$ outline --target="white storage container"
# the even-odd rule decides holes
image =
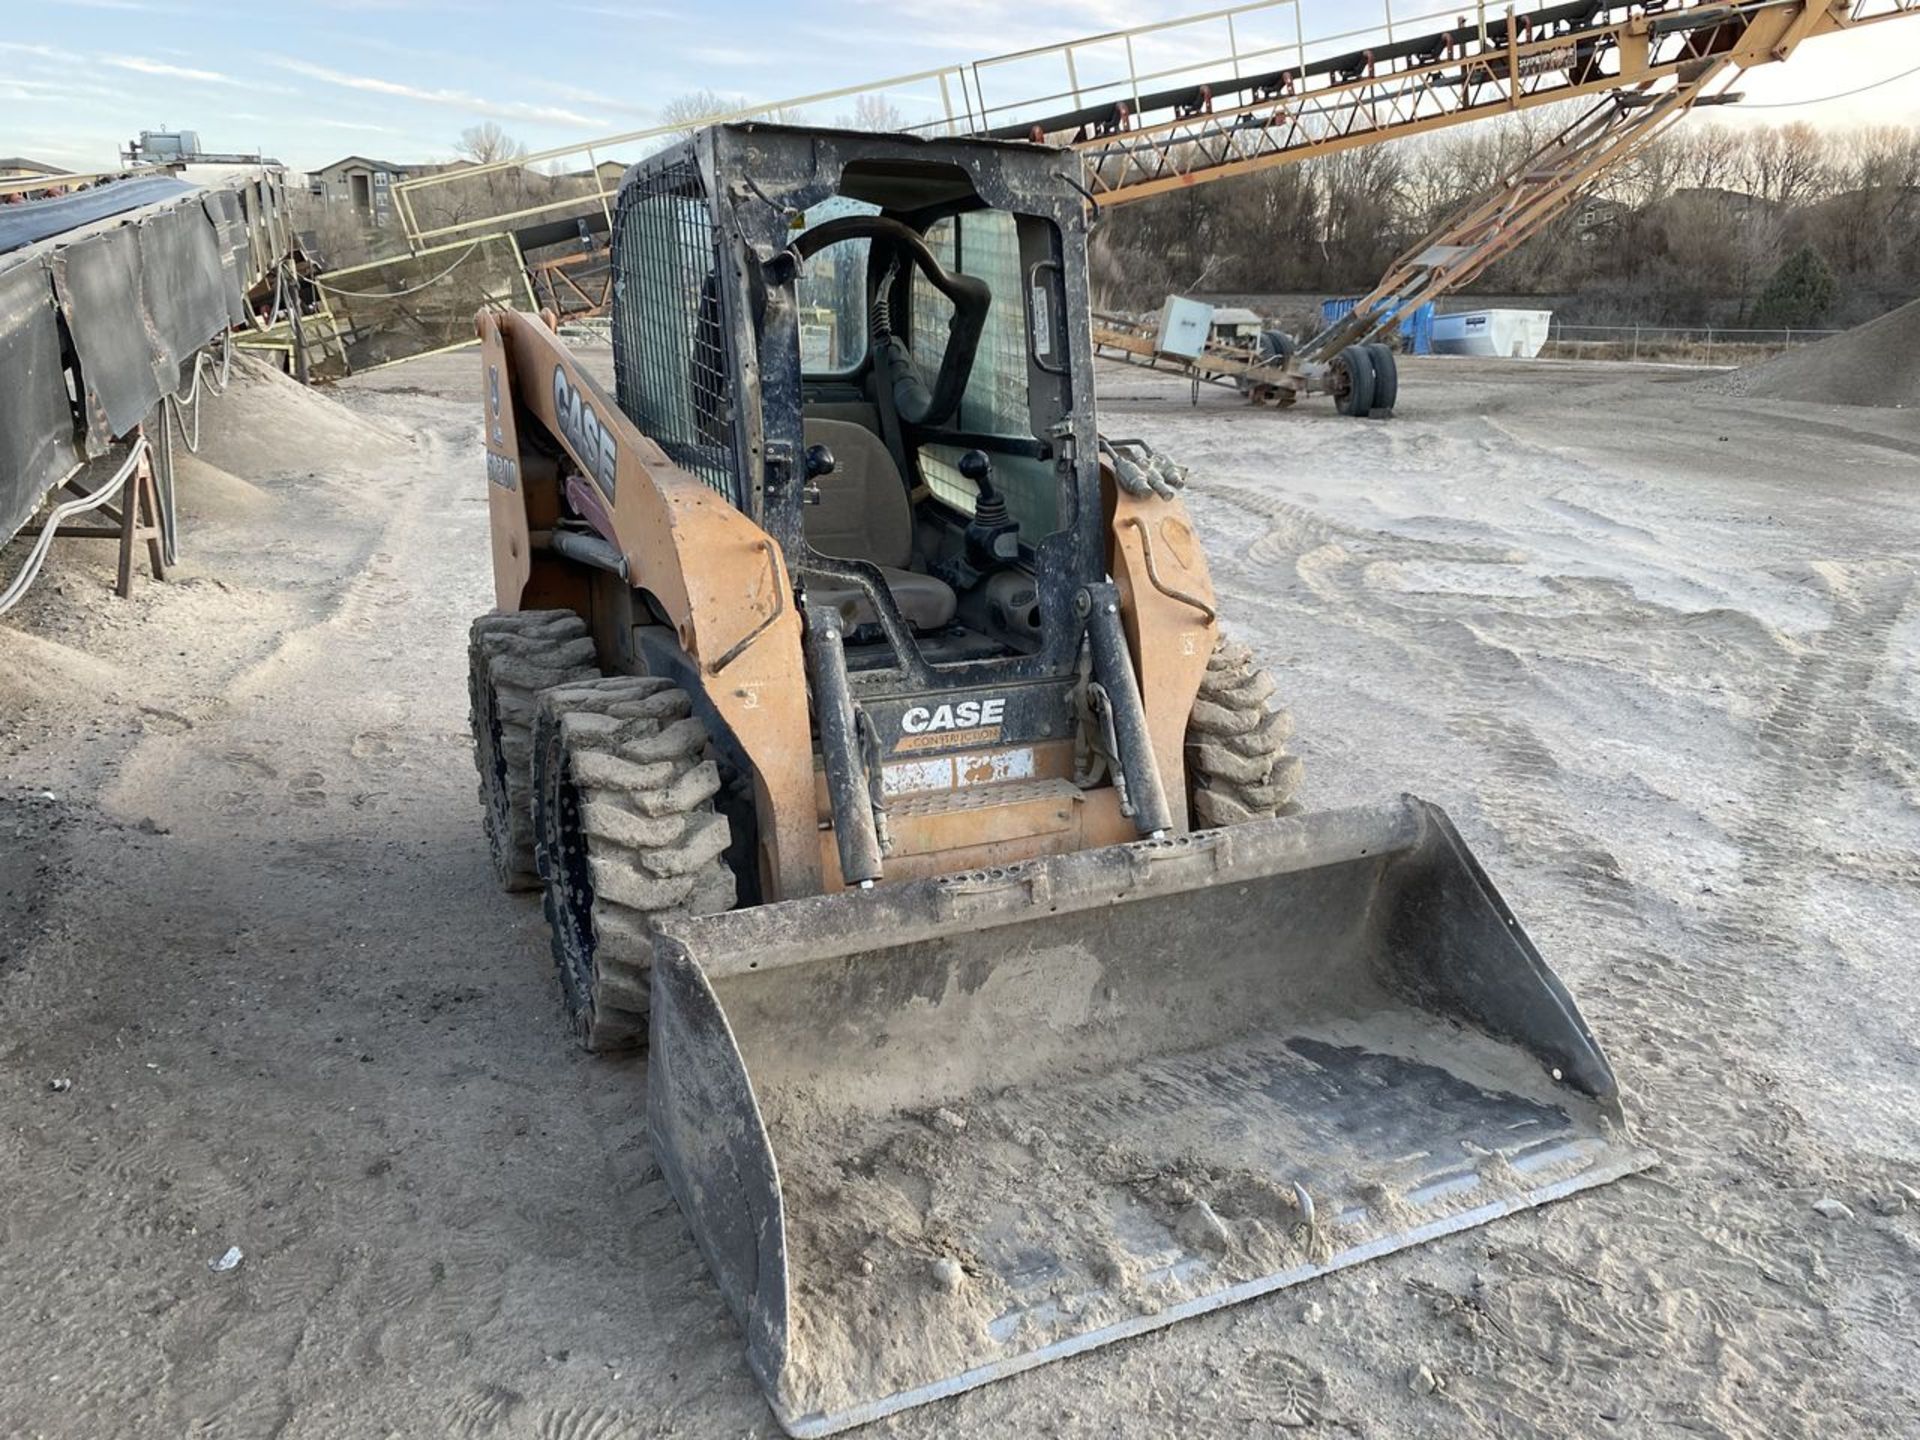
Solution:
[[[1548,340],[1553,311],[1546,310],[1491,309],[1478,311],[1436,315],[1433,324],[1433,349],[1436,354],[1461,355],[1500,358],[1535,358]]]

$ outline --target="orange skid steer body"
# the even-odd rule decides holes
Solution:
[[[1167,469],[1145,449],[1095,433],[1082,208],[1058,153],[1030,146],[722,126],[628,174],[615,227],[615,396],[539,318],[479,316],[497,611],[551,615],[615,700],[572,726],[555,719],[567,686],[545,691],[538,859],[551,919],[579,916],[575,946],[612,945],[607,837],[656,823],[662,794],[714,804],[726,898],[709,904],[662,849],[639,975],[594,1000],[644,1020],[651,1141],[781,1424],[793,1436],[824,1435],[1619,1178],[1649,1162],[1627,1138],[1615,1078],[1578,1009],[1442,811],[1408,795],[1358,809],[1293,814],[1273,758],[1238,791],[1224,777],[1275,725],[1241,652],[1222,639],[1204,552]],[[616,816],[588,782],[617,761],[659,770]],[[671,284],[658,275],[659,234],[681,243],[696,218],[695,263]],[[841,316],[819,297],[823,270],[851,284],[859,312]],[[697,721],[708,750],[659,759]],[[1244,720],[1227,713],[1225,685],[1257,698]],[[576,810],[583,861],[563,863]]]

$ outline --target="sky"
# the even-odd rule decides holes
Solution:
[[[450,159],[463,129],[490,120],[536,152],[658,124],[665,104],[698,89],[757,103],[921,72],[1107,30],[1217,9],[1218,0],[710,0],[696,6],[601,0],[0,0],[0,155],[21,155],[78,170],[103,169],[141,128],[195,129],[209,151],[263,152],[303,171],[355,153],[403,164]],[[1920,67],[1920,15],[1806,45],[1790,62],[1753,72],[1744,87],[1750,102],[1786,108],[1717,113],[1744,123],[1920,123],[1920,73],[1844,101],[1798,105]],[[1299,0],[1308,37],[1373,23],[1384,0]],[[1050,89],[1057,56],[992,69],[1001,96]],[[1159,38],[1165,55],[1224,50],[1225,21],[1209,21]],[[911,120],[930,118],[941,107],[937,79],[895,86],[888,103]],[[1290,8],[1241,17],[1237,43],[1257,45],[1260,22],[1292,26]],[[851,111],[851,99],[817,105],[806,117],[827,124]],[[1458,0],[1395,0],[1395,15],[1433,11]],[[1082,83],[1100,58],[1084,57]]]

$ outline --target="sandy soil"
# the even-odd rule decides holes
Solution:
[[[1282,674],[1316,807],[1410,789],[1447,805],[1607,1044],[1660,1168],[1640,1178],[882,1424],[885,1435],[1268,1435],[1306,1425],[1358,1435],[1913,1435],[1920,1410],[1920,1203],[1920,1034],[1920,668],[1920,415],[1738,400],[1671,370],[1411,363],[1390,425],[1257,412],[1153,374],[1108,372],[1109,429],[1142,434],[1187,461],[1229,619]],[[490,888],[465,733],[465,621],[489,600],[470,354],[365,376],[329,401],[261,383],[214,404],[203,467],[181,477],[190,518],[180,579],[113,600],[105,552],[68,542],[0,645],[0,1434],[614,1437],[773,1434],[738,1340],[646,1147],[643,1066],[579,1056],[563,1032],[535,906]]]

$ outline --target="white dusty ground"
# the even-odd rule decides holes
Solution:
[[[1920,603],[1920,414],[1745,401],[1685,384],[1685,371],[1411,364],[1391,424],[1261,413],[1144,372],[1106,372],[1110,433],[1141,433],[1188,462],[1229,621],[1269,655],[1297,712],[1315,807],[1409,789],[1446,804],[1608,1046],[1659,1170],[1588,1195],[881,1424],[880,1435],[1268,1435],[1303,1425],[1363,1436],[1911,1436],[1920,1428],[1920,1205],[1898,1200],[1920,1175]],[[0,634],[0,1430],[0,1435],[522,1436],[553,1440],[774,1433],[733,1329],[646,1148],[642,1064],[589,1060],[562,1034],[536,908],[491,888],[465,731],[465,620],[489,601],[473,356],[434,357],[342,386],[338,397],[373,428],[275,386],[228,397],[203,467],[184,474],[188,560],[176,582],[113,600],[103,551],[64,543],[43,586]]]

